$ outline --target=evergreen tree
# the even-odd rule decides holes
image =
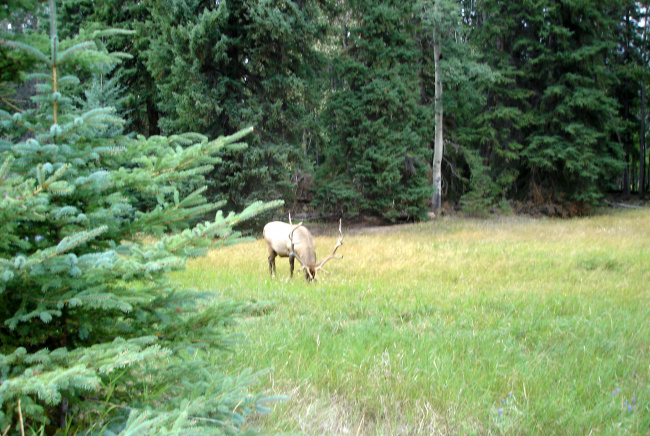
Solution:
[[[201,348],[227,347],[232,342],[225,328],[245,305],[234,303],[211,303],[212,293],[198,294],[168,281],[168,273],[183,267],[187,258],[200,255],[216,244],[236,242],[240,236],[231,226],[277,204],[254,203],[239,214],[216,213],[215,218],[188,229],[188,222],[215,211],[220,205],[207,203],[200,188],[184,198],[178,194],[184,180],[204,174],[220,161],[216,154],[226,147],[242,148],[238,141],[251,132],[251,128],[211,141],[199,134],[131,138],[101,133],[121,121],[108,106],[85,110],[75,106],[65,92],[79,83],[73,75],[80,63],[115,63],[118,59],[102,50],[100,39],[125,32],[108,30],[58,41],[55,3],[51,2],[49,44],[41,47],[11,40],[0,40],[2,48],[23,51],[36,59],[44,72],[30,75],[39,81],[36,110],[12,113],[0,110],[0,265],[0,430],[5,434],[22,434],[25,426],[53,434],[55,426],[72,426],[71,433],[81,433],[85,430],[107,434],[184,434],[191,431],[209,434],[236,431],[249,413],[261,408],[264,397],[247,392],[258,375],[246,373],[230,379],[202,357]],[[154,199],[155,207],[139,211],[133,205],[142,198]],[[155,244],[141,242],[144,234],[155,234]]]
[[[42,0],[5,0],[1,9],[0,7],[0,21],[11,18],[12,14],[16,13],[27,12],[31,12],[35,11],[39,4],[44,2]]]
[[[642,44],[639,20],[641,13],[636,2],[625,0],[617,12],[618,21],[616,35],[618,35],[617,44],[612,52],[612,57],[615,61],[611,68],[613,73],[617,77],[617,82],[612,91],[611,96],[619,102],[619,114],[622,125],[618,132],[617,139],[625,151],[625,164],[622,187],[625,194],[629,195],[632,185],[630,178],[631,174],[631,163],[638,155],[635,138],[638,137],[639,131],[638,127],[640,122],[637,109],[640,105],[640,75],[645,73],[647,67],[643,67],[641,48]]]
[[[149,27],[152,19],[150,9],[154,3],[150,1],[122,0],[63,0],[61,4],[59,15],[62,26],[60,36],[65,37],[93,31],[99,28],[119,28],[133,30],[135,34],[119,35],[101,41],[110,51],[127,53],[129,57],[124,59],[107,77],[118,76],[124,89],[125,106],[131,108],[125,117],[134,132],[147,136],[160,134],[159,123],[160,114],[157,106],[159,97],[154,78],[146,67],[146,58],[145,54],[151,43],[151,32],[157,29]]]
[[[36,12],[42,0],[12,0],[4,3],[0,8],[0,38],[18,41],[24,40],[24,31],[36,28]],[[28,56],[8,50],[0,45],[0,108],[14,111],[18,109],[17,101],[22,99],[15,89],[21,80],[20,76],[22,71],[31,67],[33,60]]]
[[[323,148],[315,177],[317,189],[316,204],[325,210],[349,216],[370,213],[392,221],[423,218],[431,191],[427,178],[428,145],[433,132],[432,111],[421,102],[418,64],[421,55],[415,42],[411,2],[384,1],[380,3],[364,0],[347,1],[346,18],[342,21],[340,53],[332,59],[333,88],[329,93],[323,117],[329,133],[328,142]]]
[[[88,88],[84,90],[83,97],[77,97],[73,99],[83,112],[99,108],[110,107],[114,109],[116,115],[123,120],[130,111],[127,107],[126,87],[121,84],[122,75],[118,74],[109,76],[105,74],[111,70],[107,68],[105,72],[96,73],[92,75]],[[125,122],[119,125],[114,125],[97,132],[97,134],[106,137],[112,137],[120,135],[124,133]]]
[[[615,44],[616,13],[620,2],[613,0],[594,2],[574,0],[559,2],[544,0],[523,3],[486,0],[480,4],[482,21],[476,32],[486,56],[504,79],[491,88],[489,98],[491,117],[494,127],[505,125],[499,152],[508,160],[513,152],[519,155],[518,173],[512,191],[527,194],[530,200],[563,202],[570,200],[588,204],[595,202],[622,168],[622,148],[617,136],[619,125],[616,102],[608,93],[615,81],[608,66],[608,58]]]
[[[249,147],[245,154],[236,152],[210,176],[214,181],[217,194],[227,192],[229,207],[247,204],[254,199],[292,198],[294,189],[292,178],[310,168],[307,159],[309,143],[320,139],[314,117],[320,101],[320,75],[321,56],[314,47],[327,27],[320,17],[318,3],[314,1],[294,2],[284,1],[230,0],[218,2],[185,0],[172,3],[154,2],[151,7],[152,20],[150,24],[152,39],[147,55],[147,65],[152,75],[157,78],[156,85],[159,92],[160,126],[166,134],[189,130],[198,130],[213,136],[254,124],[257,130],[249,139]]]

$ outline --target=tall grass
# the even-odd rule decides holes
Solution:
[[[287,259],[278,259],[278,279],[269,280],[265,244],[262,240],[221,249],[193,262],[176,279],[199,289],[219,289],[225,298],[269,303],[266,310],[243,320],[238,330],[244,332],[248,342],[234,353],[217,355],[233,372],[243,367],[275,368],[262,388],[291,397],[270,415],[253,424],[269,429],[310,434],[569,434],[650,433],[650,212],[645,210],[607,214],[591,218],[560,221],[513,217],[484,220],[443,219],[439,221],[357,233],[344,229],[343,260],[327,263],[330,272],[309,285],[300,274],[289,280]],[[336,236],[316,237],[317,251],[322,259],[334,245]]]

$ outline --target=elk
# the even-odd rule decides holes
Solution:
[[[340,236],[331,254],[319,263],[316,263],[315,243],[309,230],[300,223],[293,225],[289,213],[289,224],[278,221],[269,222],[265,226],[263,232],[264,238],[267,244],[268,252],[269,272],[271,276],[277,275],[275,261],[276,256],[285,257],[289,257],[290,275],[292,278],[294,269],[294,259],[298,259],[302,266],[301,269],[305,271],[305,277],[308,282],[315,279],[319,270],[328,273],[321,267],[331,259],[341,259],[342,257],[335,256],[336,250],[342,245],[343,237],[341,228],[342,220],[339,221],[339,232]]]

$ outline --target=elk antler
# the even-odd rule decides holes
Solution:
[[[300,262],[302,266],[301,270],[306,270],[311,280],[313,279],[312,275],[308,268],[304,265],[304,263],[295,251],[294,247],[293,234],[296,229],[302,226],[303,223],[301,222],[294,226],[292,223],[291,216],[289,212],[289,223],[292,227],[292,229],[290,233],[289,234],[289,238],[291,242],[291,250],[289,254],[289,255],[294,257],[295,258]]]
[[[315,269],[316,271],[320,270],[326,273],[329,273],[321,267],[324,265],[327,262],[332,259],[342,259],[342,256],[335,256],[335,254],[338,248],[342,245],[343,241],[343,236],[341,227],[342,225],[342,219],[340,219],[339,224],[339,232],[340,236],[331,254],[318,264]]]

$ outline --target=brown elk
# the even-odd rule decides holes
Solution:
[[[340,237],[331,254],[319,263],[316,263],[315,243],[309,230],[300,223],[295,225],[291,224],[291,217],[289,214],[289,224],[278,221],[269,222],[265,225],[263,233],[268,249],[268,254],[269,270],[271,277],[275,274],[277,275],[275,261],[276,256],[285,257],[289,257],[290,271],[290,276],[293,277],[294,263],[294,259],[298,259],[301,264],[308,282],[315,279],[318,271],[328,272],[322,268],[325,263],[332,259],[341,259],[342,257],[335,256],[336,250],[342,245],[343,237],[341,227],[341,219],[339,222],[339,231]]]

